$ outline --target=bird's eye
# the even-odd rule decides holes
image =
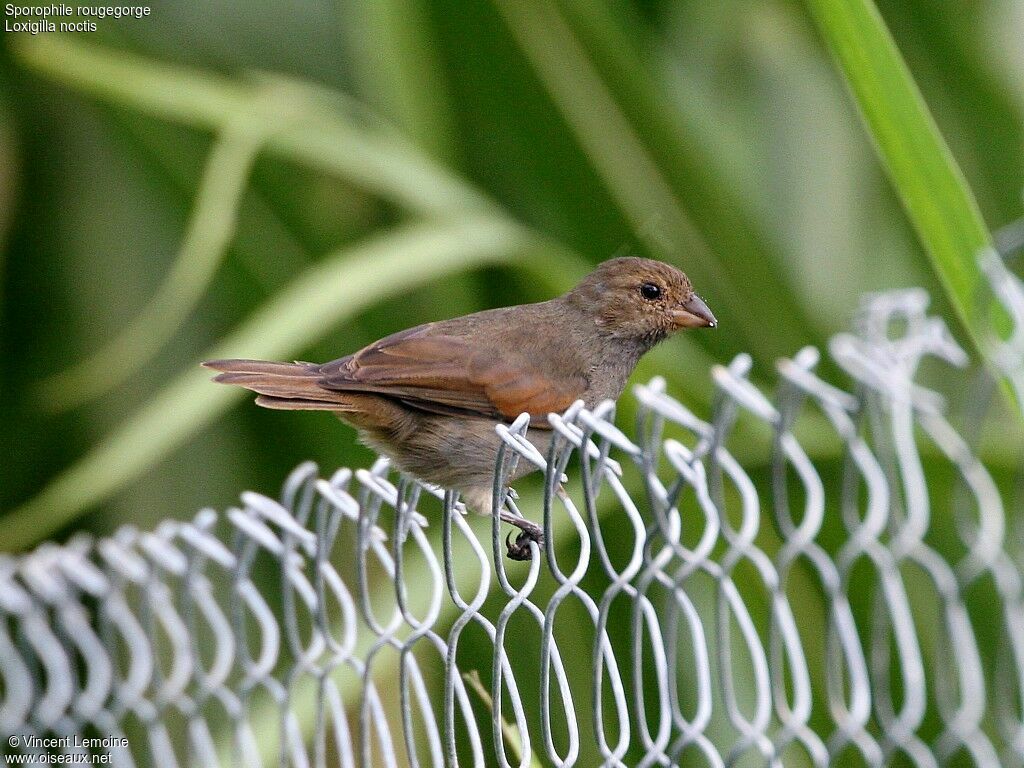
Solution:
[[[662,294],[662,290],[658,285],[651,283],[645,283],[640,286],[640,292],[643,298],[650,301],[658,299]]]

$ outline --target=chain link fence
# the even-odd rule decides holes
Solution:
[[[44,544],[28,555],[0,558],[0,730],[8,756],[58,754],[120,765],[357,766],[1024,765],[1024,594],[1012,477],[1019,466],[1019,423],[1010,415],[995,422],[1008,434],[1001,460],[982,465],[975,450],[983,414],[1004,404],[987,375],[956,370],[968,359],[939,319],[927,316],[928,295],[912,290],[866,297],[856,332],[833,338],[827,362],[812,348],[778,363],[778,384],[771,398],[752,382],[749,357],[714,370],[715,398],[707,421],[670,396],[659,379],[635,388],[635,426],[628,435],[615,426],[613,403],[551,416],[551,445],[544,456],[526,440],[527,418],[502,428],[494,497],[544,523],[546,544],[525,564],[505,559],[504,525],[466,515],[454,495],[395,475],[385,461],[321,478],[310,463],[294,470],[277,499],[245,492],[237,509],[202,511],[188,522],[167,521],[150,533],[126,527],[110,538]],[[992,358],[1024,405],[1024,288],[995,255],[983,262],[992,287],[1013,318],[1013,332],[992,342]],[[919,383],[918,371],[932,357],[947,367],[932,379],[971,393],[960,429],[954,428],[941,395]],[[516,462],[534,463],[544,476],[520,499],[504,485]],[[815,372],[824,366],[853,384],[842,390]]]

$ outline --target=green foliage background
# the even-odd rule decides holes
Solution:
[[[0,476],[0,549],[16,549],[81,528],[101,532],[231,504],[243,487],[271,493],[296,462],[310,457],[324,467],[366,464],[371,455],[325,415],[262,412],[237,393],[208,384],[197,362],[215,354],[328,360],[402,327],[483,308],[550,297],[607,257],[636,252],[684,267],[720,320],[720,330],[674,338],[646,359],[636,378],[665,375],[672,393],[701,409],[711,400],[708,367],[744,350],[753,354],[758,377],[771,378],[771,361],[847,327],[861,292],[910,285],[927,287],[965,345],[982,322],[971,313],[975,252],[995,229],[1020,215],[1024,126],[1024,6],[1014,0],[945,3],[905,0],[858,0],[664,2],[356,0],[333,3],[156,2],[148,20],[101,21],[99,32],[70,37],[6,35],[0,79],[0,346],[0,417],[4,446]]]

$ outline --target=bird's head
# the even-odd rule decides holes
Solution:
[[[694,291],[688,278],[681,270],[662,262],[634,257],[609,259],[582,280],[568,295],[569,300],[593,317],[598,326],[609,335],[653,344],[674,332],[686,328],[714,327],[717,322],[710,309]]]

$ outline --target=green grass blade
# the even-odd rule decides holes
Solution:
[[[983,340],[989,332],[987,317],[980,311],[983,281],[977,259],[982,250],[991,245],[991,237],[965,178],[941,134],[883,20],[872,0],[805,0],[817,26],[843,74],[886,171],[954,307],[977,348],[984,350]]]
[[[500,727],[507,748],[515,759],[521,763],[523,754],[521,733],[518,728],[502,716],[500,720]],[[483,684],[477,670],[472,670],[461,675],[469,688],[483,703],[488,710],[493,713],[494,706],[492,697]],[[535,753],[531,757],[530,768],[541,768],[541,764]]]

